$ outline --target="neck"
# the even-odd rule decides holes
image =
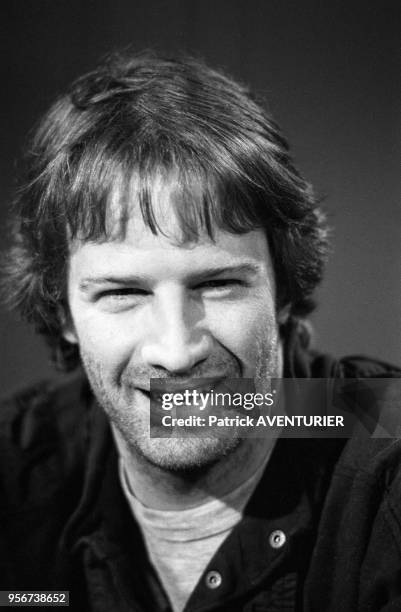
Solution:
[[[119,431],[113,425],[113,432],[118,449],[123,461],[129,486],[132,492],[142,504],[151,508],[162,510],[180,510],[197,506],[217,498],[221,498],[250,478],[271,452],[275,444],[275,439],[241,439],[237,447],[228,454],[213,464],[202,469],[187,471],[175,471],[165,469],[151,463],[134,449],[129,448]]]

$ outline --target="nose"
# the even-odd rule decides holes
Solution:
[[[212,339],[208,331],[196,324],[201,319],[200,306],[186,295],[185,289],[178,287],[169,287],[155,296],[150,311],[150,318],[146,338],[142,346],[141,355],[143,362],[149,366],[162,368],[168,372],[177,374],[189,371],[208,357],[212,348]]]

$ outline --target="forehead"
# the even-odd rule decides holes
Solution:
[[[145,222],[139,199],[140,181],[133,177],[128,190],[122,191],[117,182],[112,192],[106,218],[107,236],[97,240],[84,240],[77,238],[72,242],[70,264],[76,269],[106,274],[114,274],[118,269],[122,273],[171,274],[171,271],[191,271],[213,266],[220,267],[249,263],[259,264],[270,270],[271,264],[267,242],[264,232],[259,229],[238,234],[224,230],[216,226],[212,227],[212,236],[206,230],[200,229],[196,236],[190,237],[178,212],[189,204],[185,197],[197,198],[201,196],[201,190],[195,182],[192,186],[191,193],[186,196],[175,173],[166,176],[159,173],[153,177],[150,186],[150,194],[152,201],[152,213],[156,219],[157,227],[156,232]]]
[[[112,239],[122,242],[126,233],[128,240],[134,238],[138,243],[149,238],[149,234],[165,236],[173,244],[181,246],[188,242],[188,237],[179,213],[193,206],[199,206],[198,200],[201,196],[201,188],[198,182],[192,181],[190,189],[184,189],[176,171],[165,173],[159,171],[143,179],[134,174],[123,192],[120,183],[116,183],[112,192],[106,218],[107,233]],[[153,229],[149,219],[154,222],[155,227]]]

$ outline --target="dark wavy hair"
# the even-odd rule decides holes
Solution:
[[[266,233],[276,276],[278,309],[288,304],[292,318],[304,318],[313,308],[312,293],[321,279],[327,248],[327,234],[323,215],[310,187],[293,165],[287,143],[273,119],[247,88],[221,72],[210,69],[201,61],[189,57],[169,58],[152,53],[134,54],[127,53],[110,56],[97,69],[75,81],[67,93],[59,98],[43,118],[32,138],[25,157],[25,171],[15,205],[12,243],[7,255],[5,284],[8,302],[44,334],[52,347],[56,362],[69,370],[80,362],[77,348],[64,340],[62,335],[63,313],[68,312],[66,300],[66,275],[70,242],[77,236],[85,240],[111,240],[107,219],[111,195],[117,183],[121,192],[120,229],[123,233],[129,213],[128,186],[134,175],[137,179],[139,204],[145,222],[153,233],[164,232],[152,202],[152,181],[157,173],[175,173],[183,196],[174,205],[185,236],[192,239],[205,230],[212,239],[216,226],[237,234],[261,227]]]

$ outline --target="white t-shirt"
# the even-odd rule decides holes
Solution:
[[[134,495],[129,485],[123,461],[120,457],[119,465],[120,477],[123,489],[133,513],[142,531],[149,556],[157,572],[171,603],[174,612],[181,612],[212,557],[237,523],[241,520],[243,510],[256,487],[262,475],[270,455],[269,452],[263,462],[247,481],[243,482],[240,486],[223,497],[189,509],[169,511],[157,510],[143,505]]]

